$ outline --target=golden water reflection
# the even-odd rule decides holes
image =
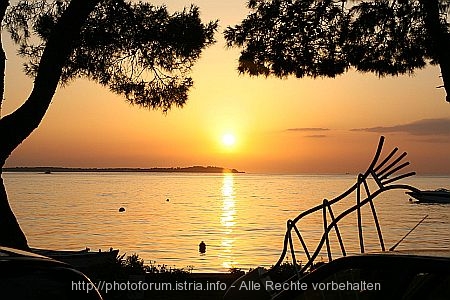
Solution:
[[[219,256],[222,261],[222,266],[228,269],[233,267],[237,265],[237,262],[233,258],[233,245],[235,240],[233,237],[233,229],[236,224],[235,219],[236,213],[235,206],[235,202],[234,181],[233,174],[223,174],[222,193],[222,213],[220,218],[221,222],[223,235],[221,243],[221,250]]]

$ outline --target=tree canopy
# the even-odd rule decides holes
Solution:
[[[99,3],[89,15],[81,28],[80,37],[76,40],[71,54],[64,64],[60,81],[64,84],[75,78],[88,78],[110,88],[113,92],[124,95],[131,103],[150,108],[160,108],[165,112],[173,105],[181,106],[186,102],[188,89],[194,84],[188,73],[204,48],[214,43],[214,33],[217,27],[217,22],[201,23],[198,7],[192,6],[170,16],[165,6],[157,7],[144,2],[133,3],[120,0],[106,0]],[[29,60],[25,65],[25,72],[34,77],[39,71],[39,62],[48,39],[70,1],[57,1],[49,3],[42,0],[21,1],[10,9],[5,18],[6,27],[13,39],[19,46],[19,54]]]
[[[450,0],[383,0],[361,1],[333,0],[249,0],[248,5],[251,12],[240,24],[226,29],[225,36],[229,47],[235,46],[243,48],[239,60],[238,72],[257,75],[284,77],[291,75],[301,78],[306,76],[315,77],[334,77],[344,73],[352,68],[362,72],[372,72],[380,76],[410,74],[428,64],[440,64],[445,88],[450,92],[450,51],[449,14]]]
[[[24,68],[26,73],[35,79],[29,96],[18,109],[5,116],[0,116],[0,173],[8,157],[40,124],[55,94],[58,84],[66,84],[77,78],[86,78],[97,82],[114,92],[125,96],[128,101],[139,106],[167,111],[173,106],[182,106],[186,102],[189,88],[194,84],[189,74],[193,65],[198,59],[203,49],[214,43],[214,34],[217,28],[217,22],[202,23],[199,17],[199,10],[195,5],[173,14],[169,14],[165,6],[155,7],[148,3],[119,0],[60,0],[49,2],[42,0],[20,0],[13,6],[9,6],[9,0],[0,0],[0,19],[2,23],[2,30],[8,30],[13,40],[18,46],[18,54],[27,59]],[[3,182],[0,176],[0,245],[28,249],[27,240],[11,209]],[[4,97],[6,56],[0,34],[0,107]]]

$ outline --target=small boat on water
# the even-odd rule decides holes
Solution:
[[[87,249],[73,251],[67,250],[58,250],[40,249],[32,248],[31,252],[58,260],[69,264],[77,268],[82,269],[92,268],[115,262],[118,255],[119,251],[120,250],[111,248],[109,251],[98,251],[100,252],[90,251],[87,247]]]
[[[450,205],[450,190],[442,188],[438,188],[440,189],[433,190],[415,191],[410,191],[405,193],[409,195],[417,200],[421,203],[449,203]]]

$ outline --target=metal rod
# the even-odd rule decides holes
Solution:
[[[390,251],[394,251],[397,246],[413,231],[429,216],[427,215],[425,215],[423,219],[418,222],[408,233],[393,246],[388,250]]]
[[[411,172],[409,173],[403,174],[391,179],[384,181],[384,183],[385,185],[396,181],[407,177],[413,176],[417,173],[413,172]]]
[[[328,209],[332,222],[335,223],[335,231],[338,239],[339,245],[340,243],[341,251],[343,256],[346,256],[346,253],[342,238],[339,230],[337,222],[335,222],[335,218],[331,207],[332,206],[328,205]]]
[[[362,226],[361,207],[361,192],[360,188],[361,180],[361,175],[362,174],[358,175],[358,182],[360,183],[357,188],[357,213],[358,229],[359,235],[360,247],[361,253],[364,253],[364,248],[363,233]]]
[[[319,254],[325,242],[325,237],[334,225],[334,223],[338,222],[351,213],[352,213],[357,209],[358,205],[355,205],[349,208],[342,212],[336,217],[335,221],[328,225],[327,231],[322,236],[315,250],[311,256],[311,260],[306,263],[299,272],[301,273],[307,270],[313,263]],[[383,189],[379,189],[372,193],[372,199],[376,198],[380,194],[387,191],[391,190],[402,189],[412,191],[420,191],[416,188],[408,185],[398,184],[394,185],[388,186]],[[361,201],[361,206],[362,206],[370,202],[370,199],[367,198]]]
[[[326,208],[327,204],[328,206],[328,202],[325,198],[323,201],[323,218],[324,232],[326,244],[327,249],[328,259],[330,261],[332,261],[332,257],[331,252],[329,238],[329,232],[327,229],[327,225]]]
[[[373,198],[370,192],[367,182],[365,180],[363,181],[366,192],[367,198],[370,199],[369,202],[374,220],[376,227],[379,240],[382,251],[385,251],[385,247],[383,238],[380,225],[378,219],[375,207],[373,202]]]
[[[387,163],[393,156],[398,150],[398,149],[396,146],[391,152],[377,167],[373,169],[376,172],[377,171]]]
[[[308,250],[306,243],[305,243],[303,238],[300,233],[299,229],[298,229],[295,224],[293,227],[302,245],[308,260],[312,259],[311,258],[311,256]]]
[[[403,159],[407,154],[406,152],[403,152],[400,156],[396,158],[393,162],[383,169],[382,171],[378,172],[378,176],[382,176],[385,172],[389,171],[389,170]]]
[[[372,170],[371,174],[373,178],[377,184],[380,189],[383,188],[383,184],[380,179],[379,179],[377,174],[373,171]]]
[[[373,198],[370,192],[368,185],[366,181],[363,181],[364,185],[368,199],[370,199],[369,202],[374,220],[376,227],[380,244],[382,251],[385,251],[385,247],[383,238],[380,225],[378,219],[375,207],[373,202]]]
[[[298,267],[296,258],[295,253],[294,245],[293,244],[291,232],[289,230],[289,243],[292,257],[293,265],[294,265],[298,278],[300,275],[299,269]]]
[[[404,163],[399,166],[388,172],[382,176],[381,175],[380,180],[383,180],[388,178],[388,177],[396,172],[401,169],[409,165],[410,163],[408,162],[406,162]]]
[[[362,219],[362,207],[366,204],[370,204],[380,243],[382,249],[385,249],[383,238],[377,214],[375,209],[374,200],[378,195],[384,192],[395,189],[404,189],[412,191],[417,191],[419,190],[409,185],[401,184],[388,184],[400,179],[414,175],[416,173],[412,172],[388,179],[387,177],[395,173],[407,165],[407,163],[397,166],[406,155],[406,152],[401,155],[394,162],[390,162],[397,152],[399,148],[395,148],[381,163],[378,162],[381,156],[385,138],[381,136],[374,156],[369,166],[364,173],[359,174],[356,183],[343,193],[331,200],[326,200],[322,203],[302,212],[292,220],[288,221],[287,231],[284,240],[282,252],[279,259],[273,268],[268,272],[271,272],[279,267],[290,251],[297,271],[297,276],[311,266],[323,249],[325,242],[327,247],[328,257],[330,261],[332,258],[329,235],[331,230],[335,229],[341,248],[345,251],[340,231],[337,223],[346,216],[357,211],[358,219],[358,227],[361,251],[364,254],[364,243]],[[296,224],[303,218],[321,210],[322,209],[324,232],[317,246],[312,253],[309,251],[305,240]],[[349,196],[356,191],[357,197],[355,205],[345,210],[338,215],[334,216],[332,205]],[[294,242],[292,230],[296,232],[298,238],[306,254],[308,261],[302,266],[298,266],[295,255]],[[371,175],[379,187],[371,193],[368,186],[367,179]],[[362,198],[362,189],[361,184],[364,184],[367,197]],[[327,225],[327,210],[329,211],[331,220]]]

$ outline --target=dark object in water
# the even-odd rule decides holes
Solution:
[[[405,193],[409,195],[418,200],[417,201],[417,202],[424,203],[449,203],[450,205],[450,190],[448,190],[443,188],[439,188],[441,189],[434,190],[414,191],[409,191]]]
[[[72,251],[68,250],[62,250],[60,251],[56,250],[42,249],[32,248],[31,251],[33,253],[45,256],[67,263],[79,269],[86,269],[91,268],[98,267],[114,263],[118,255],[119,251],[118,249],[109,249],[109,251],[100,251],[98,252],[92,251],[88,248],[81,250]]]
[[[199,252],[203,254],[206,253],[206,243],[205,245],[204,241],[201,241],[200,245],[199,243]]]
[[[120,207],[119,210],[119,212],[125,212],[125,208],[124,207]]]

